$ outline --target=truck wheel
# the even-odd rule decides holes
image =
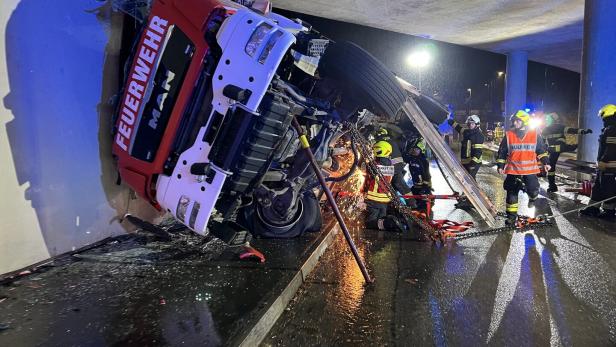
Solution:
[[[360,106],[379,113],[383,113],[393,118],[400,109],[406,98],[406,93],[402,88],[393,73],[382,63],[369,53],[354,43],[343,41],[329,44],[319,64],[319,72],[321,76],[340,81],[342,86],[347,86],[344,91],[346,95],[361,94],[367,98],[356,98],[363,102],[368,101],[368,103]]]
[[[291,238],[299,236],[306,232],[315,232],[320,230],[322,225],[322,217],[320,207],[316,198],[312,191],[307,191],[302,194],[299,204],[298,211],[295,218],[289,224],[281,225],[273,221],[264,220],[261,213],[257,210],[259,205],[255,203],[243,209],[240,213],[240,219],[242,224],[248,228],[253,235],[268,238]]]

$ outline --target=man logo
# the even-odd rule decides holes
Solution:
[[[166,99],[171,88],[170,82],[175,78],[175,73],[169,70],[165,71],[165,79],[161,82],[162,86],[161,86],[164,91],[159,94],[156,99],[157,107],[152,110],[152,119],[147,123],[152,129],[156,130],[163,106],[164,102]]]

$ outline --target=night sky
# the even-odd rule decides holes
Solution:
[[[472,93],[471,107],[477,109],[491,104],[498,105],[504,98],[504,79],[497,77],[497,71],[505,71],[507,59],[504,55],[398,33],[281,10],[275,11],[291,18],[299,18],[311,24],[317,31],[336,41],[351,41],[357,43],[379,59],[401,77],[418,87],[420,77],[418,72],[406,64],[407,55],[419,46],[425,47],[432,52],[432,63],[421,72],[421,90],[431,95],[436,91],[444,103],[452,105],[455,110],[465,110],[469,94],[467,89],[471,87]],[[529,61],[528,72],[528,95],[527,102],[534,105],[536,109],[548,112],[555,111],[576,119],[579,99],[579,74],[559,68]],[[496,119],[497,113],[480,115],[486,118]],[[489,95],[493,94],[492,101]]]

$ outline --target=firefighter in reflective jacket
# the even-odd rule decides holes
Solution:
[[[475,179],[477,173],[480,167],[482,162],[481,160],[484,141],[484,136],[480,128],[480,118],[476,115],[470,115],[466,121],[466,127],[456,122],[452,118],[447,121],[456,131],[462,134],[461,147],[461,163],[471,176]]]
[[[498,172],[507,175],[503,186],[507,193],[506,198],[506,205],[507,219],[506,224],[510,225],[515,223],[517,218],[518,206],[518,192],[524,188],[529,198],[528,207],[532,208],[539,194],[539,184],[537,175],[540,171],[538,160],[542,161],[545,170],[549,170],[548,157],[547,149],[544,141],[535,129],[527,129],[530,119],[530,114],[520,110],[515,113],[510,119],[513,129],[506,132],[505,136],[500,144],[497,157]]]
[[[394,167],[394,174],[391,181],[392,186],[402,195],[406,195],[411,193],[411,189],[405,181],[404,178],[405,173],[404,169],[406,165],[403,159],[401,147],[396,139],[392,138],[387,129],[381,128],[376,131],[376,141],[384,141],[390,144],[392,148],[391,159],[392,164]],[[413,206],[414,202],[408,199],[405,204]]]
[[[598,115],[602,118],[604,126],[599,139],[599,147],[597,159],[597,171],[595,180],[592,187],[590,204],[613,197],[614,199],[606,201],[602,205],[603,211],[597,206],[590,206],[581,211],[582,215],[596,216],[610,220],[616,219],[616,105],[608,104],[601,108]]]
[[[366,216],[365,223],[366,227],[372,229],[398,231],[405,231],[404,225],[394,216],[387,215],[388,206],[391,200],[389,195],[385,186],[379,183],[379,178],[368,174],[364,185],[366,210]],[[392,145],[385,141],[377,141],[373,147],[373,152],[377,167],[386,180],[390,182],[394,175],[394,168],[390,158],[392,151]]]
[[[549,185],[547,192],[556,192],[558,189],[555,181],[556,167],[559,157],[562,152],[574,152],[577,148],[577,144],[566,144],[566,134],[581,134],[583,135],[592,133],[592,129],[581,129],[566,127],[560,122],[558,114],[554,113],[550,113],[545,116],[545,127],[542,132],[543,138],[547,141],[548,147],[550,169],[547,174]]]

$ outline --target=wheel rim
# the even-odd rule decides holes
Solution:
[[[262,223],[273,232],[277,234],[285,232],[289,230],[299,222],[304,212],[304,207],[302,199],[298,199],[298,206],[297,211],[294,217],[292,222],[283,226],[275,224],[269,222],[263,217],[261,209],[262,208],[256,207],[257,216]]]

